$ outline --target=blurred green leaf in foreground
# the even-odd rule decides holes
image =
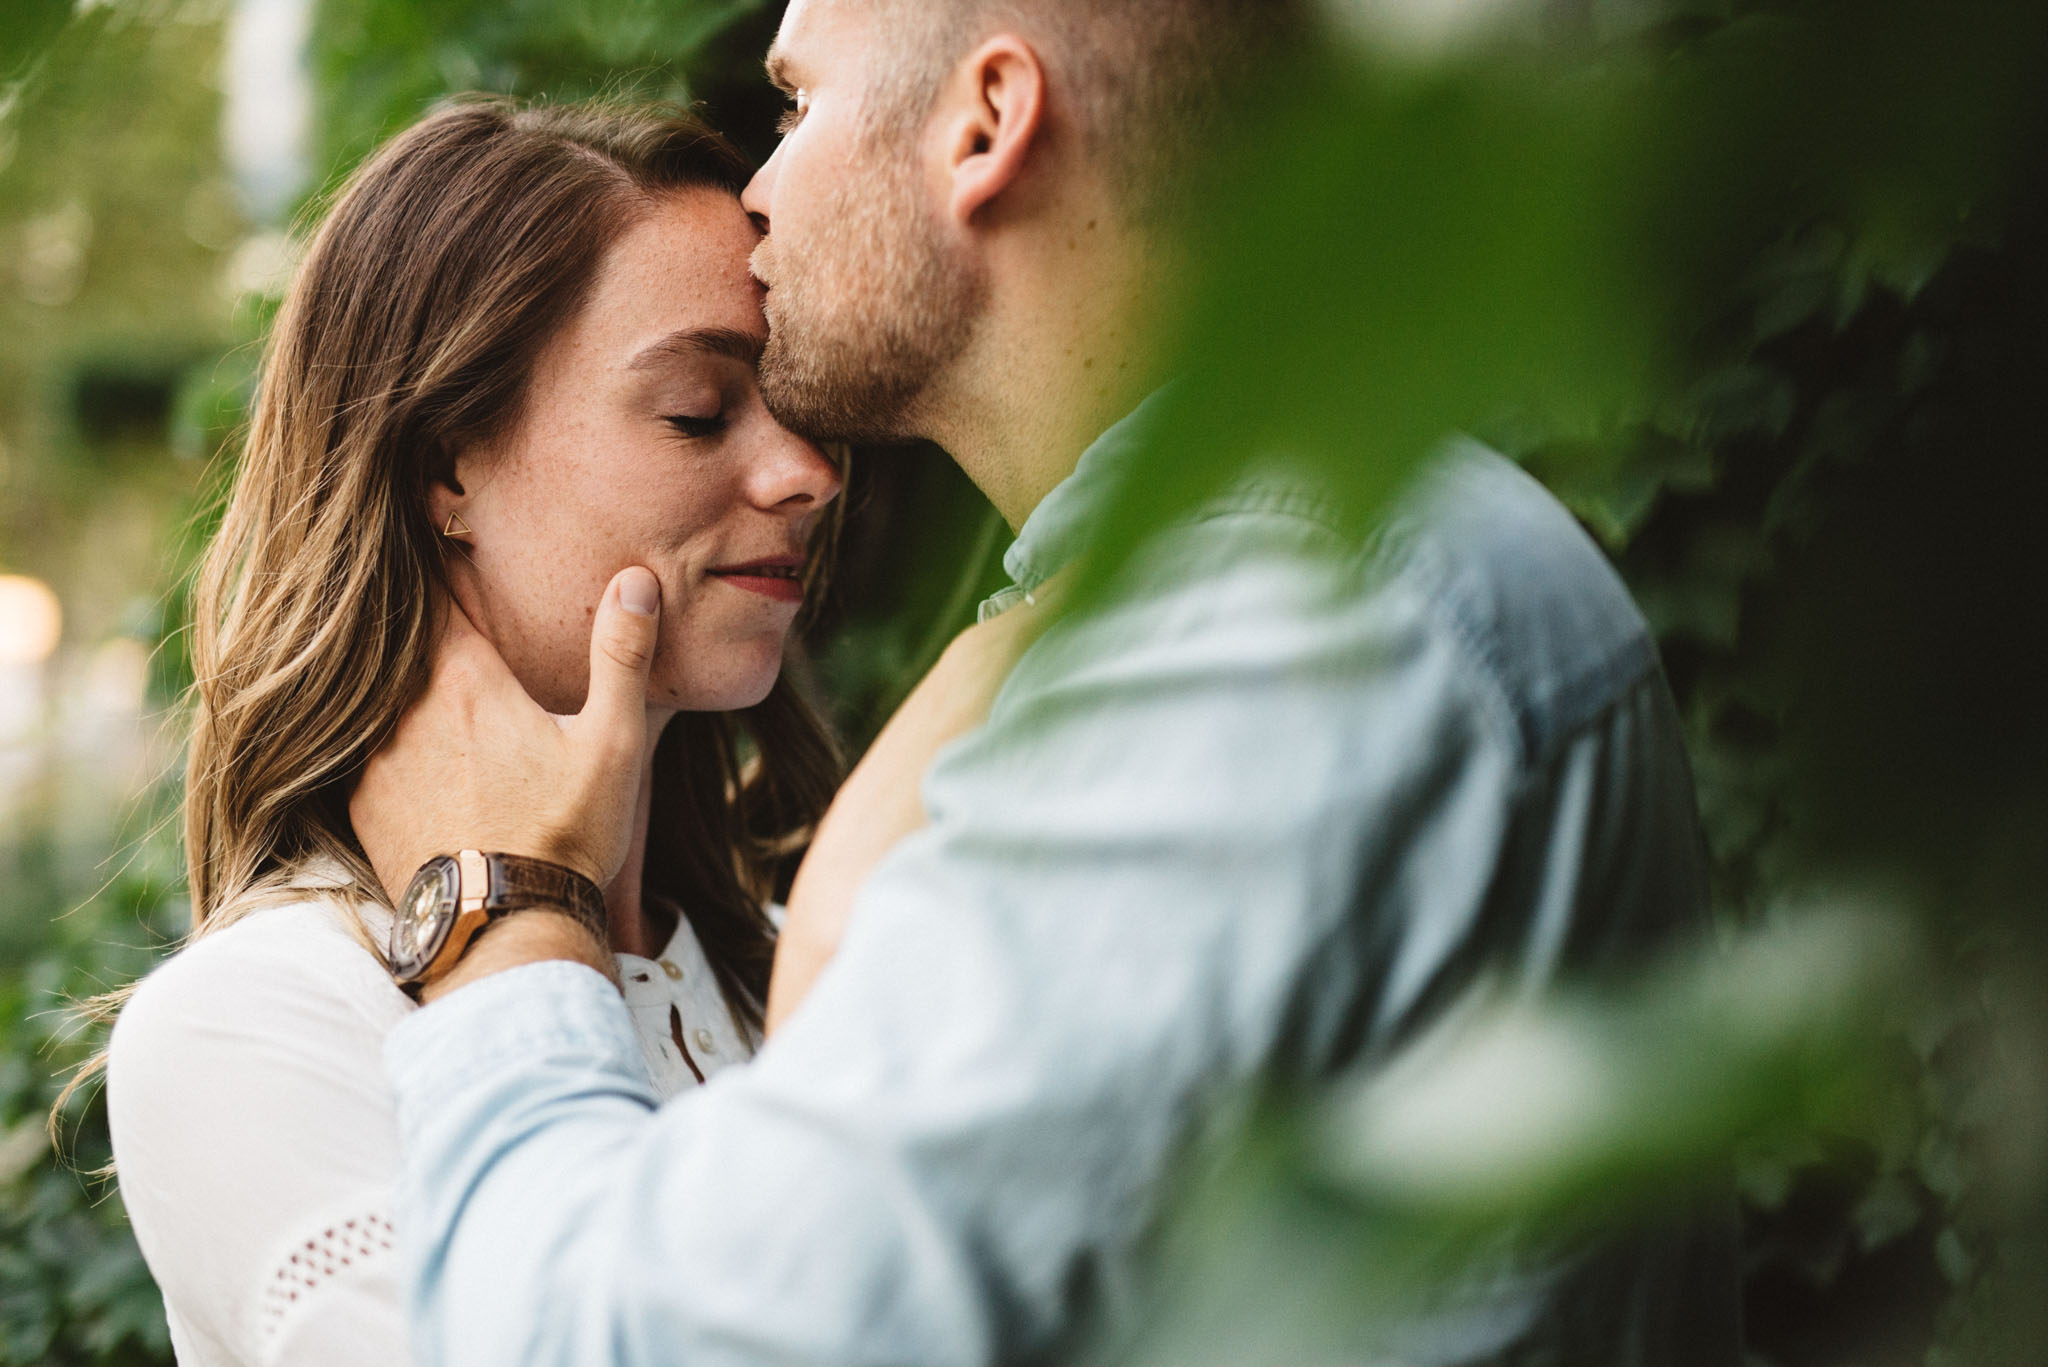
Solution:
[[[2048,725],[2040,661],[2048,588],[2040,546],[2048,454],[2036,398],[2048,359],[2048,17],[2025,3],[1438,4],[1326,0],[1324,37],[1290,64],[1255,131],[1200,194],[1176,336],[1184,382],[1094,543],[1091,594],[1107,593],[1152,532],[1266,459],[1309,469],[1364,527],[1448,432],[1472,431],[1522,459],[1567,500],[1616,559],[1657,633],[1694,745],[1727,944],[1636,990],[1581,983],[1552,1000],[1486,1005],[1331,1098],[1273,1102],[1257,1143],[1201,1181],[1168,1232],[1170,1297],[1136,1361],[1357,1361],[1372,1328],[1492,1269],[1521,1241],[1566,1238],[1559,1218],[1654,1221],[1737,1171],[1748,1207],[1751,1354],[1758,1362],[2035,1361],[2048,1357],[2048,1315],[2034,1292],[2048,1268],[2048,1142],[2040,1084],[2048,972],[2040,889],[2048,884]]]
[[[1648,1226],[1727,1190],[1737,1149],[1767,1150],[1819,1131],[1858,1131],[1880,1124],[1910,1104],[1867,1047],[1872,1024],[1906,1025],[1912,1014],[1911,928],[1904,919],[1855,898],[1743,936],[1724,955],[1675,961],[1643,979],[1532,997],[1481,986],[1390,1062],[1312,1099],[1269,1098],[1252,1143],[1229,1151],[1195,1182],[1167,1241],[1162,1301],[1129,1358],[1143,1364],[1400,1361],[1404,1319],[1514,1312],[1515,1276],[1602,1233]]]

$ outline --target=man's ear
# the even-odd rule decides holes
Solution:
[[[1019,178],[1034,144],[1042,132],[1045,106],[1045,72],[1033,47],[1014,35],[1000,34],[983,43],[957,67],[952,105],[942,117],[944,168],[950,179],[949,212],[955,222],[965,224]]]

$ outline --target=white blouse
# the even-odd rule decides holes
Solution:
[[[415,1007],[347,928],[345,907],[315,879],[302,880],[303,899],[263,909],[182,949],[149,975],[120,1014],[109,1047],[107,1094],[118,1181],[139,1245],[164,1297],[173,1346],[182,1367],[364,1367],[410,1361],[390,1211],[398,1160],[395,1112],[380,1062],[384,1034]],[[754,1042],[735,1022],[685,917],[658,959],[618,955],[622,985],[655,1087],[665,1099],[752,1055]],[[372,907],[363,916],[374,938],[388,933],[389,913]]]

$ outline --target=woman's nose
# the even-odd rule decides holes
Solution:
[[[749,488],[754,502],[765,509],[799,513],[819,511],[842,490],[843,478],[837,465],[812,443],[778,427],[760,459],[755,462]]]

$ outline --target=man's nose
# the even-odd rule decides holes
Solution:
[[[779,144],[775,152],[750,180],[741,195],[741,204],[764,234],[769,231],[773,190],[783,148]]]

